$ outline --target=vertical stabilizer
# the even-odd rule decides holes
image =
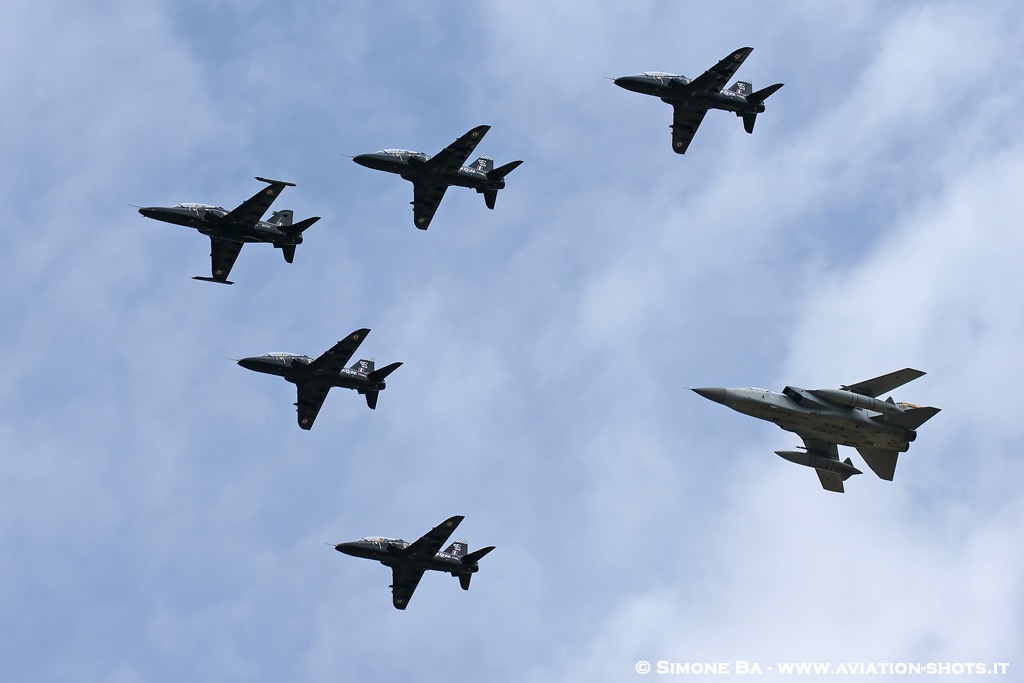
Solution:
[[[739,95],[746,96],[753,92],[752,84],[750,81],[740,80],[727,89],[728,91]]]
[[[373,358],[365,358],[357,361],[349,368],[363,374],[368,374],[374,371],[375,366],[375,362]]]
[[[453,541],[444,551],[444,552],[457,558],[461,558],[465,555],[468,544],[468,541],[464,539]]]
[[[489,156],[482,156],[470,165],[470,168],[486,174],[493,169],[493,158]]]
[[[269,221],[267,221],[271,224],[279,227],[284,226],[290,226],[293,221],[293,211],[288,209],[278,211],[274,211]]]

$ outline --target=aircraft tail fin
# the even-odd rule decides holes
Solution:
[[[293,216],[293,211],[289,209],[282,210],[273,212],[271,218],[268,222],[279,227],[289,226],[292,224]]]
[[[516,160],[503,165],[497,168],[488,170],[486,173],[489,179],[502,179],[524,162],[521,160]]]
[[[379,381],[384,379],[404,363],[398,362],[392,363],[382,368],[375,370],[372,369],[372,365],[373,361],[371,359],[371,369],[368,373],[368,378],[372,381]]]
[[[888,415],[884,416],[884,423],[908,429],[915,430],[938,413],[942,409],[931,407],[916,407],[906,409],[901,415]]]
[[[350,370],[355,370],[368,375],[374,371],[375,361],[373,358],[364,358],[357,361],[350,366]]]
[[[728,88],[728,91],[744,96],[748,96],[752,91],[752,83],[749,81],[743,80],[739,80]]]
[[[490,172],[493,168],[493,158],[489,156],[482,156],[470,165],[470,168],[486,174]]]
[[[454,541],[443,551],[446,553],[460,559],[465,556],[465,553],[468,541],[464,539]]]

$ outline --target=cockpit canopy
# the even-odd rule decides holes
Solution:
[[[312,362],[313,359],[309,356],[284,352],[273,352],[262,354],[262,357],[270,358],[282,361],[292,359],[304,362],[307,364]]]
[[[199,203],[180,203],[175,205],[171,208],[199,209],[217,209],[222,211],[225,210],[221,207]]]
[[[415,159],[420,162],[424,162],[430,159],[431,156],[424,153],[401,149],[384,149],[376,153],[379,154],[387,154],[398,158],[402,160]]]
[[[364,537],[358,540],[366,542],[382,544],[389,543],[399,544],[403,544],[406,542],[401,539],[385,537],[381,537]]]
[[[647,72],[643,72],[638,75],[649,77],[657,78],[661,79],[678,78],[678,75],[664,72],[656,71],[651,71]]]

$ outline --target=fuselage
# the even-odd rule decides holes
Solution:
[[[461,558],[443,551],[438,552],[432,558],[417,559],[404,556],[403,552],[410,544],[404,540],[379,537],[368,537],[354,541],[337,544],[335,550],[351,556],[376,560],[387,566],[406,565],[417,568],[447,572],[453,575],[477,572],[478,567],[477,563],[464,563]]]
[[[454,170],[434,169],[424,165],[432,157],[424,153],[397,149],[389,149],[367,154],[358,155],[352,158],[356,163],[369,168],[396,174],[412,182],[423,180],[445,184],[477,189],[498,190],[505,188],[504,178],[489,178],[486,173],[471,167],[461,166]]]
[[[193,203],[185,203],[167,207],[144,207],[139,209],[139,213],[146,217],[195,229],[205,235],[234,242],[247,243],[269,242],[278,245],[297,245],[302,243],[302,233],[290,233],[282,231],[279,226],[260,220],[253,224],[238,223],[233,221],[225,222],[220,220],[229,213],[226,209],[209,205]]]
[[[698,394],[727,406],[739,412],[772,422],[784,429],[803,436],[852,447],[865,447],[895,450],[901,452],[908,451],[910,442],[916,439],[916,431],[875,420],[879,413],[859,408],[838,405],[815,399],[811,392],[793,387],[786,389],[802,398],[799,403],[788,395],[757,388],[708,388],[694,389]]]
[[[764,101],[752,102],[743,95],[731,90],[723,89],[716,93],[688,93],[684,87],[692,80],[682,76],[660,72],[646,72],[633,76],[626,76],[615,79],[613,83],[627,90],[657,97],[670,104],[689,104],[694,106],[718,109],[741,114],[755,114],[765,112]]]
[[[320,370],[310,367],[313,359],[303,355],[284,353],[270,353],[257,356],[244,358],[237,361],[240,366],[253,371],[280,376],[293,383],[317,382],[327,386],[353,389],[364,391],[379,391],[385,389],[386,383],[383,379],[372,381],[367,374],[352,368],[343,368],[339,371],[329,370]]]

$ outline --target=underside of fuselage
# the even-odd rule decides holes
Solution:
[[[801,410],[787,410],[779,408],[765,408],[759,407],[748,414],[776,424],[785,430],[793,432],[803,437],[818,439],[851,447],[868,447],[888,449],[904,452],[909,449],[910,433],[904,429],[875,422],[866,417],[860,412],[851,409],[848,414],[829,414],[805,412]]]

